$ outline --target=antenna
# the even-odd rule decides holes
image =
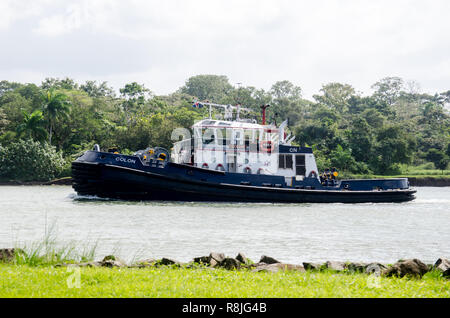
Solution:
[[[240,111],[246,111],[251,112],[252,110],[247,108],[241,107],[240,103],[235,106],[230,105],[230,104],[226,105],[207,102],[202,102],[194,101],[193,104],[194,107],[197,107],[197,105],[205,105],[209,106],[209,118],[212,119],[212,107],[216,107],[223,108],[225,111],[225,119],[231,119],[233,110],[236,109],[237,116],[236,119],[238,122],[239,118]]]

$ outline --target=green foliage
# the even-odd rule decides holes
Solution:
[[[44,116],[40,110],[35,110],[33,113],[29,114],[24,111],[23,113],[24,117],[23,123],[17,127],[17,131],[20,137],[30,138],[36,140],[43,141],[47,136],[47,131],[43,128],[44,124]]]
[[[40,143],[30,139],[28,140],[21,140],[9,144],[8,146],[0,148],[0,178],[6,180],[31,181],[47,181],[53,179],[61,173],[66,163],[61,152],[56,151],[56,148],[46,143]]]
[[[186,82],[184,86],[180,88],[181,92],[195,97],[201,100],[209,100],[218,102],[225,98],[232,92],[233,88],[229,82],[227,77],[222,75],[198,75],[189,78]]]
[[[30,139],[42,141],[48,137],[49,143],[70,160],[74,155],[92,147],[96,142],[103,149],[119,147],[121,151],[131,152],[150,146],[162,146],[168,148],[172,147],[171,132],[176,127],[189,128],[194,122],[208,116],[208,108],[195,109],[191,107],[193,99],[206,100],[227,104],[241,104],[252,111],[246,115],[261,122],[260,106],[270,104],[267,114],[268,122],[279,124],[288,118],[289,123],[288,134],[295,135],[294,144],[313,146],[316,156],[319,170],[336,166],[341,172],[365,174],[385,174],[403,171],[404,166],[417,166],[430,163],[436,168],[445,170],[450,156],[450,116],[445,104],[450,102],[450,91],[433,95],[423,94],[411,83],[405,83],[399,77],[389,77],[382,79],[373,85],[374,93],[368,96],[362,96],[349,84],[333,83],[324,85],[312,101],[302,97],[302,88],[284,79],[274,83],[268,91],[250,86],[232,86],[226,76],[210,75],[198,75],[189,78],[177,92],[163,96],[155,96],[144,85],[134,82],[124,85],[118,98],[106,82],[87,81],[81,85],[69,78],[48,78],[40,85],[0,81],[0,142],[5,148],[21,139]],[[440,158],[436,157],[432,149],[438,150]]]

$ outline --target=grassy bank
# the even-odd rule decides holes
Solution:
[[[312,272],[300,272],[290,271],[274,273],[242,271],[230,271],[222,269],[211,269],[205,268],[189,269],[165,267],[155,268],[92,268],[86,267],[77,269],[64,267],[16,265],[0,264],[0,297],[171,297],[282,297],[450,297],[450,280],[443,278],[436,272],[429,272],[422,279],[377,277],[354,273]]]

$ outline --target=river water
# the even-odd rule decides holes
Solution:
[[[97,258],[113,253],[129,261],[138,259],[167,257],[189,262],[193,257],[208,255],[210,251],[222,252],[232,257],[241,251],[256,262],[261,255],[269,255],[284,262],[299,263],[306,261],[363,261],[394,262],[399,259],[418,258],[430,264],[440,257],[450,258],[450,188],[418,187],[417,199],[409,203],[345,204],[297,204],[211,203],[135,202],[100,200],[78,197],[70,186],[0,186],[0,247],[29,246],[41,241],[49,231],[61,245],[75,245],[82,249],[97,244]]]

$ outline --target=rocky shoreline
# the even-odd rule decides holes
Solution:
[[[437,178],[429,177],[419,177],[421,178],[415,177],[408,177],[408,181],[409,181],[411,186],[416,187],[450,187],[450,178],[441,177]]]
[[[222,253],[211,252],[208,256],[195,257],[191,262],[184,263],[170,258],[154,259],[147,259],[128,264],[119,258],[113,255],[106,256],[101,261],[81,262],[69,262],[54,265],[57,267],[96,267],[119,268],[156,268],[164,266],[189,269],[202,268],[213,270],[220,268],[227,270],[247,270],[253,272],[265,272],[274,273],[282,271],[296,271],[300,272],[313,271],[328,271],[348,273],[364,273],[370,275],[389,277],[393,276],[398,277],[411,277],[420,278],[428,272],[433,271],[441,272],[443,277],[450,279],[450,259],[440,258],[433,264],[426,264],[418,259],[412,259],[400,260],[394,264],[385,264],[374,262],[368,263],[329,261],[322,263],[303,262],[302,264],[292,264],[284,263],[270,256],[263,255],[257,263],[253,262],[240,252],[236,257],[229,257]],[[0,249],[0,262],[7,263],[14,263],[17,254],[24,253],[21,249],[7,248],[9,249]]]

